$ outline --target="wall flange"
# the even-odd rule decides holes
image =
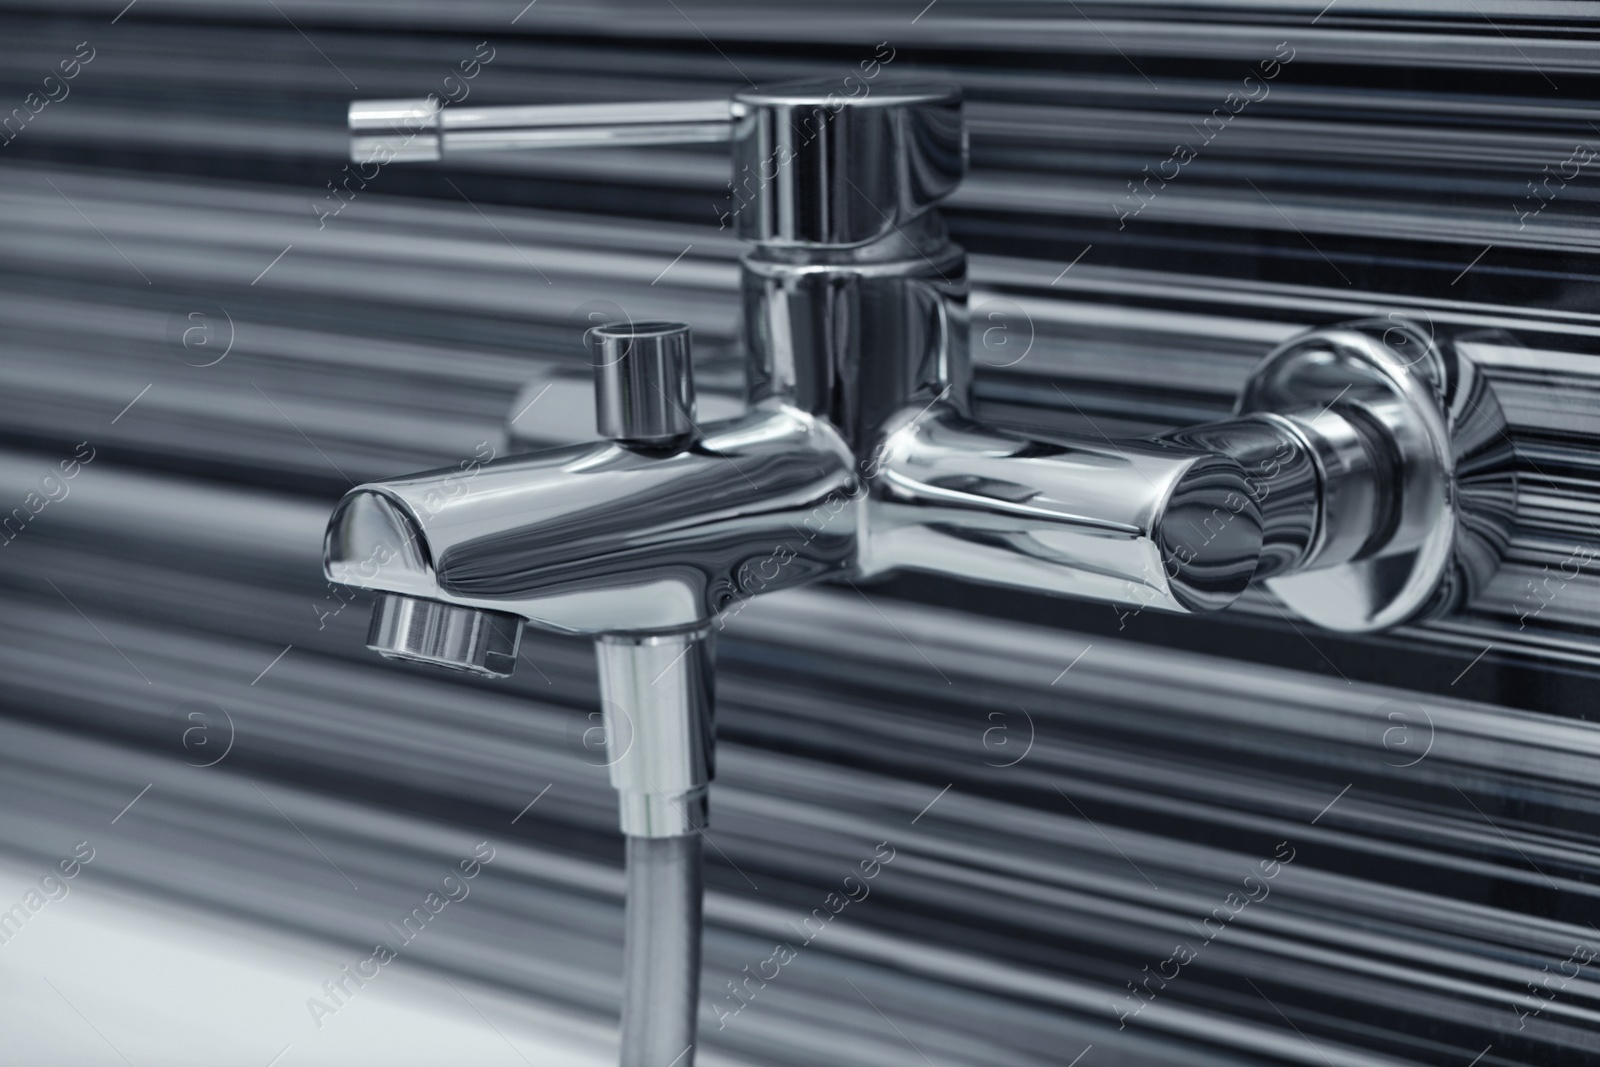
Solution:
[[[1484,586],[1504,556],[1515,512],[1516,478],[1504,413],[1488,381],[1452,341],[1410,323],[1390,319],[1350,323],[1302,334],[1270,353],[1253,372],[1238,401],[1238,415],[1271,412],[1310,426],[1331,411],[1359,428],[1372,459],[1380,503],[1368,543],[1350,560],[1266,579],[1266,587],[1294,613],[1324,629],[1367,633],[1443,614],[1466,603]]]

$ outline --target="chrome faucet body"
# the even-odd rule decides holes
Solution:
[[[845,100],[824,83],[742,92],[730,100],[621,105],[444,109],[437,100],[356,102],[350,109],[356,160],[436,159],[457,152],[557,146],[731,141],[734,164],[732,225],[751,246],[741,263],[748,412],[704,426],[696,421],[686,325],[620,322],[589,331],[601,440],[488,463],[465,493],[445,492],[446,470],[359,486],[340,503],[327,530],[327,577],[381,593],[368,643],[383,654],[493,675],[511,673],[520,623],[595,637],[623,830],[633,837],[689,836],[706,824],[705,790],[711,776],[712,636],[718,618],[752,595],[833,578],[874,579],[903,569],[1175,613],[1223,609],[1258,579],[1294,613],[1333,630],[1374,631],[1461,604],[1489,578],[1505,547],[1516,487],[1494,391],[1453,345],[1389,320],[1311,331],[1274,350],[1250,378],[1233,418],[1148,439],[1023,435],[976,421],[968,345],[966,252],[950,239],[936,207],[964,177],[968,148],[959,88],[909,82]]]
[[[422,603],[379,603],[372,643],[383,652],[492,674],[510,670],[505,636],[517,620],[576,634],[703,632],[731,605],[760,593],[831,578],[872,579],[905,569],[1170,612],[1222,609],[1258,579],[1294,612],[1333,630],[1377,630],[1458,605],[1489,578],[1503,551],[1516,493],[1502,413],[1488,384],[1454,347],[1401,322],[1355,323],[1306,333],[1271,353],[1251,377],[1233,418],[1148,439],[1023,435],[976,422],[968,349],[966,253],[950,239],[936,207],[965,176],[967,143],[959,88],[907,82],[847,100],[822,83],[743,92],[728,100],[619,105],[446,109],[436,100],[352,103],[353,158],[382,162],[526,147],[731,141],[734,166],[732,226],[752,246],[741,262],[748,412],[732,420],[697,424],[686,330],[666,324],[623,323],[591,333],[602,441],[501,460],[483,467],[467,494],[443,492],[441,471],[359,486],[338,506],[327,535],[328,578]]]

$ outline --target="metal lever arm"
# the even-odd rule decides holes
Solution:
[[[733,176],[730,182],[731,216],[740,239],[784,249],[855,249],[909,233],[920,234],[925,246],[911,253],[906,263],[940,263],[953,247],[930,209],[955,190],[965,171],[967,150],[960,89],[951,85],[882,81],[869,92],[843,98],[836,82],[823,81],[741,91],[731,98],[680,101],[492,107],[453,106],[436,97],[352,102],[349,109],[352,160],[362,164],[438,160],[448,154],[522,149],[729,143]],[[805,272],[820,264],[789,264]]]
[[[738,105],[729,99],[591,104],[484,107],[445,107],[437,97],[409,99],[354,101],[348,106],[351,160],[364,163],[387,153],[385,161],[436,161],[446,154],[526,149],[729,142]]]

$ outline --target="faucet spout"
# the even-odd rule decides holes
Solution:
[[[348,493],[332,517],[325,540],[325,571],[331,581],[448,605],[517,615],[545,628],[572,633],[651,632],[706,625],[733,602],[763,591],[809,582],[850,568],[856,553],[862,494],[851,451],[825,421],[779,403],[710,427],[681,448],[658,449],[613,442],[564,448],[484,464],[466,484],[455,468],[362,485]]]

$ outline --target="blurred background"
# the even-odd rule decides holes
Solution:
[[[1464,339],[1506,406],[1522,481],[1511,560],[1469,611],[1379,637],[1333,636],[1292,621],[1262,594],[1207,620],[1141,614],[919,578],[781,594],[748,605],[723,632],[699,1055],[711,1065],[1580,1065],[1600,1057],[1600,830],[1599,631],[1600,359],[1596,5],[1555,0],[850,0],[784,4],[706,0],[66,0],[0,3],[0,802],[0,1061],[22,1065],[605,1064],[613,1061],[621,966],[621,844],[603,762],[586,742],[598,698],[589,643],[527,631],[516,677],[495,684],[390,664],[363,649],[369,602],[321,580],[320,535],[332,505],[351,484],[593,434],[581,330],[601,318],[680,318],[694,325],[703,412],[739,410],[738,274],[725,148],[709,146],[502,154],[356,174],[345,159],[348,100],[428,95],[487,104],[687,99],[864,68],[954,80],[967,91],[973,170],[944,213],[971,256],[980,414],[1013,426],[1112,434],[1162,430],[1225,414],[1253,362],[1304,327],[1395,314]],[[470,887],[409,940],[396,928],[453,869],[478,862]],[[811,926],[845,875],[877,859],[870,896]],[[1270,60],[1280,73],[1222,128],[1204,122]],[[1185,141],[1202,146],[1151,199],[1133,191]],[[772,981],[745,983],[781,942],[796,950]],[[364,986],[349,978],[382,942],[397,951]]]

